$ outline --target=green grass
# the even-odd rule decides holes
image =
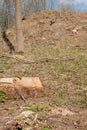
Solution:
[[[5,101],[6,97],[6,96],[3,90],[0,90],[0,102],[1,102]]]
[[[44,130],[49,130],[51,129],[44,127],[46,128],[41,129]]]
[[[32,46],[31,48],[32,52],[29,52],[27,48],[26,55],[26,56],[29,61],[28,56],[31,56],[32,61],[35,60],[37,60],[43,58],[53,58],[53,59],[57,58],[57,60],[52,62],[43,62],[36,64],[25,64],[15,60],[9,58],[5,58],[5,57],[0,59],[2,63],[1,65],[0,63],[0,69],[4,69],[8,70],[9,67],[11,71],[7,71],[7,73],[5,73],[5,76],[11,76],[9,77],[18,76],[27,76],[40,77],[41,81],[44,83],[48,90],[50,88],[49,92],[50,90],[49,96],[59,97],[58,98],[59,100],[57,101],[60,105],[63,104],[65,105],[66,103],[71,101],[71,99],[73,103],[78,102],[80,102],[86,104],[86,95],[79,95],[78,88],[82,88],[80,87],[83,86],[87,86],[87,47],[76,47],[70,46],[70,47],[65,49],[63,48],[58,48],[56,44],[52,45],[46,45],[48,46],[40,45],[39,47],[37,46]],[[38,103],[37,105],[30,107],[27,108],[36,111],[40,111],[44,109],[44,106],[40,106]],[[75,92],[77,92],[77,100],[72,97],[74,97],[76,96]],[[65,38],[66,42],[74,42],[67,39],[66,40]],[[70,59],[73,58],[73,60],[65,60],[65,61],[62,59]],[[4,75],[0,73],[0,77]],[[3,64],[5,63],[10,63],[8,64]],[[78,87],[77,89],[76,87],[77,85]],[[4,96],[3,97],[4,99]]]
[[[73,104],[80,105],[81,108],[87,108],[87,90],[80,90],[75,93],[77,94],[74,94],[75,96],[70,97],[70,100]]]
[[[24,108],[24,110],[32,110],[34,112],[45,111],[47,108],[48,110],[49,104],[42,104],[44,105],[39,104],[31,105],[32,104],[27,104]]]

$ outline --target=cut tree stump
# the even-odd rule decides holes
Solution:
[[[0,89],[4,91],[7,96],[7,97],[12,98],[12,97],[16,98],[20,98],[24,100],[27,98],[32,96],[35,97],[36,97],[38,93],[39,96],[38,92],[44,92],[45,94],[46,90],[45,92],[45,88],[42,84],[39,78],[40,77],[26,77],[18,78],[20,77],[15,77],[13,78],[0,78]]]

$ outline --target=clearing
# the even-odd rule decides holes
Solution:
[[[23,21],[24,32],[25,42],[25,51],[24,56],[20,56],[14,57],[9,53],[9,49],[6,44],[5,39],[4,40],[1,33],[0,38],[0,47],[1,45],[0,54],[0,77],[13,77],[17,76],[22,77],[20,76],[31,77],[39,77],[43,83],[46,87],[47,93],[45,94],[41,93],[39,98],[35,100],[32,94],[25,102],[20,99],[15,99],[14,97],[10,97],[10,99],[6,97],[4,92],[0,90],[0,130],[59,130],[87,130],[87,13],[79,12],[65,12],[60,13],[56,11],[43,11],[38,13],[37,13],[25,18]],[[12,44],[16,47],[15,27],[11,28],[6,31],[7,37]]]

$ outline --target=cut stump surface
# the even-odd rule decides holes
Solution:
[[[0,78],[0,89],[4,91],[6,93],[7,97],[12,97],[19,98],[19,97],[23,99],[24,100],[26,98],[30,97],[32,93],[33,96],[37,96],[35,94],[38,92],[43,91],[41,92],[45,92],[45,88],[42,84],[39,78],[40,77],[23,77],[21,78],[16,77],[12,78]]]

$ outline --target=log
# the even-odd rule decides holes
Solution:
[[[18,77],[13,77],[15,78],[0,78],[0,89],[4,91],[6,93],[7,97],[11,97],[20,98],[24,100],[29,97],[30,97],[32,92],[33,96],[37,96],[35,94],[38,92],[44,92],[45,94],[46,90],[45,92],[45,88],[42,84],[39,78],[40,77],[20,77],[22,78]]]

